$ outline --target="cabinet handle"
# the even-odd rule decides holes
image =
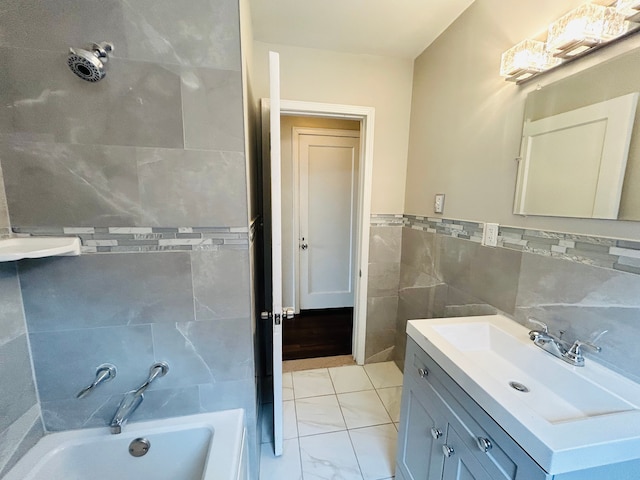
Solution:
[[[443,431],[435,427],[434,427],[430,430],[433,438],[436,440],[442,437],[443,435]]]
[[[490,450],[492,449],[492,442],[487,438],[481,437],[477,437],[476,441],[479,448],[482,452],[486,453]]]
[[[449,458],[454,455],[455,451],[454,451],[453,447],[447,445],[443,445],[442,448],[443,454],[444,452],[445,457]]]
[[[428,375],[428,370],[424,368],[418,368],[418,373],[421,378],[426,378]]]

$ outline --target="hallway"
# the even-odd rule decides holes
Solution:
[[[393,361],[359,366],[350,366],[316,369],[283,374],[284,424],[284,454],[278,458],[274,457],[270,443],[272,419],[266,412],[271,412],[270,404],[265,405],[260,472],[260,480],[302,480],[339,478],[349,480],[384,480],[393,478],[402,383],[402,374]]]

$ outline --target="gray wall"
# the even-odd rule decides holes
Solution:
[[[638,295],[640,288],[640,275],[550,256],[499,247],[485,247],[473,241],[409,228],[402,228],[401,279],[421,278],[421,286],[406,288],[401,281],[397,336],[394,355],[401,366],[404,361],[406,320],[410,319],[493,314],[500,311],[526,326],[529,315],[547,323],[553,332],[565,331],[564,337],[571,342],[575,339],[590,340],[604,330],[609,330],[597,343],[603,348],[600,354],[586,354],[592,360],[603,364],[636,381],[640,380],[640,353],[636,347],[636,339],[640,337],[640,301]]]
[[[249,227],[238,2],[233,0],[194,0],[187,3],[159,0],[30,0],[10,2],[3,7],[0,43],[0,156],[11,224],[15,232],[42,234],[82,233],[83,253],[81,257],[26,260],[10,265],[8,279],[21,286],[38,390],[47,432],[106,424],[123,394],[143,381],[153,360],[167,360],[172,370],[152,387],[132,421],[241,407],[246,408],[253,464],[256,458],[256,399],[253,321],[251,317]],[[106,79],[92,85],[77,78],[66,68],[67,49],[105,40],[115,44]],[[75,399],[75,393],[92,379],[96,367],[106,361],[118,366],[118,377],[85,399]],[[25,331],[1,348],[26,345]]]

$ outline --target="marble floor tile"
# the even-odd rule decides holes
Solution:
[[[298,437],[298,432],[296,416],[296,409],[295,402],[292,400],[288,401],[283,401],[283,439],[289,439]]]
[[[292,375],[295,399],[333,394],[335,393],[328,370],[329,369],[324,368],[322,369],[317,369],[297,372],[293,372]]]
[[[376,390],[380,398],[391,418],[393,422],[399,422],[400,418],[401,401],[402,387],[390,387],[386,388],[383,388]]]
[[[326,396],[314,397],[296,400],[296,409],[299,436],[305,436],[338,431],[347,429],[346,427],[338,401],[335,395],[330,395]]]
[[[355,365],[357,366],[346,366],[333,368],[329,368],[329,373],[335,389],[336,393],[344,393],[367,390],[372,390],[373,386],[363,367]]]
[[[377,394],[374,390],[340,394],[337,397],[348,429],[392,423],[391,419],[384,406]]]
[[[282,397],[283,401],[292,400],[294,399],[294,395],[293,384],[292,374],[290,373],[283,373],[282,382]]]
[[[363,480],[363,478],[347,431],[343,431],[300,438],[300,450],[303,475],[305,480]]]
[[[393,360],[388,362],[376,363],[365,365],[364,368],[371,381],[376,389],[397,386],[402,386],[403,377],[401,372]]]
[[[260,468],[260,480],[302,480],[302,473],[298,438],[283,441],[283,455],[279,457],[274,456],[272,444],[264,444],[261,449]]]
[[[364,480],[380,480],[394,476],[397,438],[397,431],[392,424],[382,425],[352,430],[349,433]]]

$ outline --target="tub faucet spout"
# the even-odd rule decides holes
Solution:
[[[110,424],[111,434],[120,434],[123,426],[143,401],[144,397],[144,393],[151,384],[156,378],[164,376],[169,370],[168,364],[164,362],[160,362],[152,365],[147,379],[138,389],[127,392],[122,399],[114,416]]]

